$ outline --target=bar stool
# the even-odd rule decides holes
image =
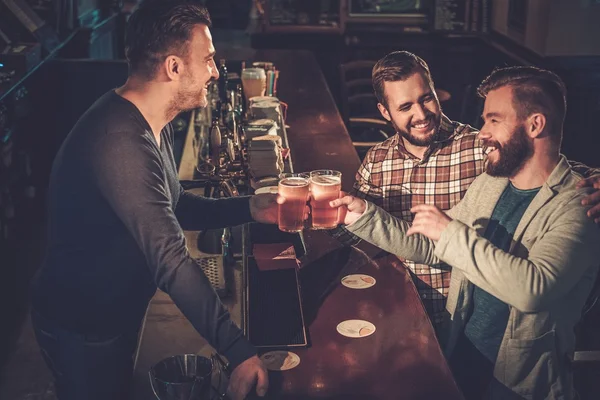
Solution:
[[[381,117],[377,107],[378,102],[372,88],[371,73],[376,61],[366,60],[357,60],[339,65],[341,97],[341,111],[343,119],[361,161],[369,149],[376,144],[396,134],[388,122]]]

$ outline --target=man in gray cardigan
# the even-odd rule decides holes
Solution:
[[[554,73],[533,67],[511,67],[494,71],[478,88],[485,101],[483,116],[485,123],[479,135],[490,151],[486,171],[473,182],[462,201],[446,214],[433,205],[418,205],[410,211],[416,214],[412,225],[393,217],[379,207],[350,195],[331,203],[334,207],[345,206],[344,222],[352,233],[396,255],[427,264],[444,262],[453,267],[453,271],[447,305],[449,316],[444,337],[447,356],[456,379],[467,399],[495,398],[502,399],[571,399],[575,397],[570,367],[575,345],[574,327],[595,281],[600,261],[600,229],[587,215],[581,201],[588,191],[576,188],[579,179],[559,152],[566,106],[564,84]]]

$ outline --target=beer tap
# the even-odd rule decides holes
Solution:
[[[233,167],[237,169],[241,168],[242,156],[242,145],[239,132],[242,124],[240,119],[231,104],[228,106],[228,112],[226,116],[226,122],[227,134],[225,146],[228,154],[230,163],[229,167]]]
[[[237,197],[239,196],[239,192],[237,188],[231,179],[223,179],[220,184],[220,188],[223,194],[228,197]]]
[[[234,91],[233,89],[230,94],[231,99],[232,113],[233,126],[232,127],[232,132],[234,143],[237,149],[241,152],[242,145],[241,140],[239,133],[239,128],[242,124],[243,106],[243,98],[241,86],[239,83]]]
[[[210,151],[211,163],[216,167],[214,168],[219,169],[220,165],[220,156],[222,140],[221,131],[220,131],[218,118],[214,118],[212,124],[210,131]]]
[[[208,193],[204,194],[211,197],[219,193],[231,197],[240,195],[235,186],[246,179],[244,165],[240,132],[242,128],[242,117],[240,113],[240,109],[243,103],[240,90],[241,86],[229,89],[226,70],[224,60],[220,60],[220,78],[210,84],[208,95],[209,105],[204,111],[198,109],[194,118],[195,132],[194,145],[197,149],[196,179],[184,184],[195,186],[202,185]]]
[[[226,64],[226,59],[220,59],[219,64],[219,74],[218,85],[219,97],[222,104],[228,103],[228,98],[227,100],[228,94],[227,90],[228,80],[228,74]]]
[[[231,266],[235,264],[235,259],[233,253],[232,246],[233,242],[233,238],[230,227],[226,227],[223,231],[221,238],[221,252],[223,260],[225,266]]]

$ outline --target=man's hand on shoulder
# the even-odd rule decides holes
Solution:
[[[589,187],[596,189],[594,192],[585,197],[582,201],[582,205],[591,207],[587,212],[588,217],[594,220],[596,224],[600,225],[600,175],[595,175],[590,177],[579,182],[577,186],[578,188]]]
[[[256,392],[258,396],[263,397],[267,392],[269,384],[268,373],[263,363],[256,355],[243,362],[234,369],[231,375],[227,392],[230,399],[235,400],[243,400],[250,392],[255,384],[256,382]]]

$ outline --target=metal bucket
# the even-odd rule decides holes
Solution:
[[[149,373],[149,377],[153,392],[157,399],[162,400],[206,400],[210,399],[211,389],[211,381],[213,366],[212,360],[198,355],[191,354],[174,356],[164,359],[150,368]]]

